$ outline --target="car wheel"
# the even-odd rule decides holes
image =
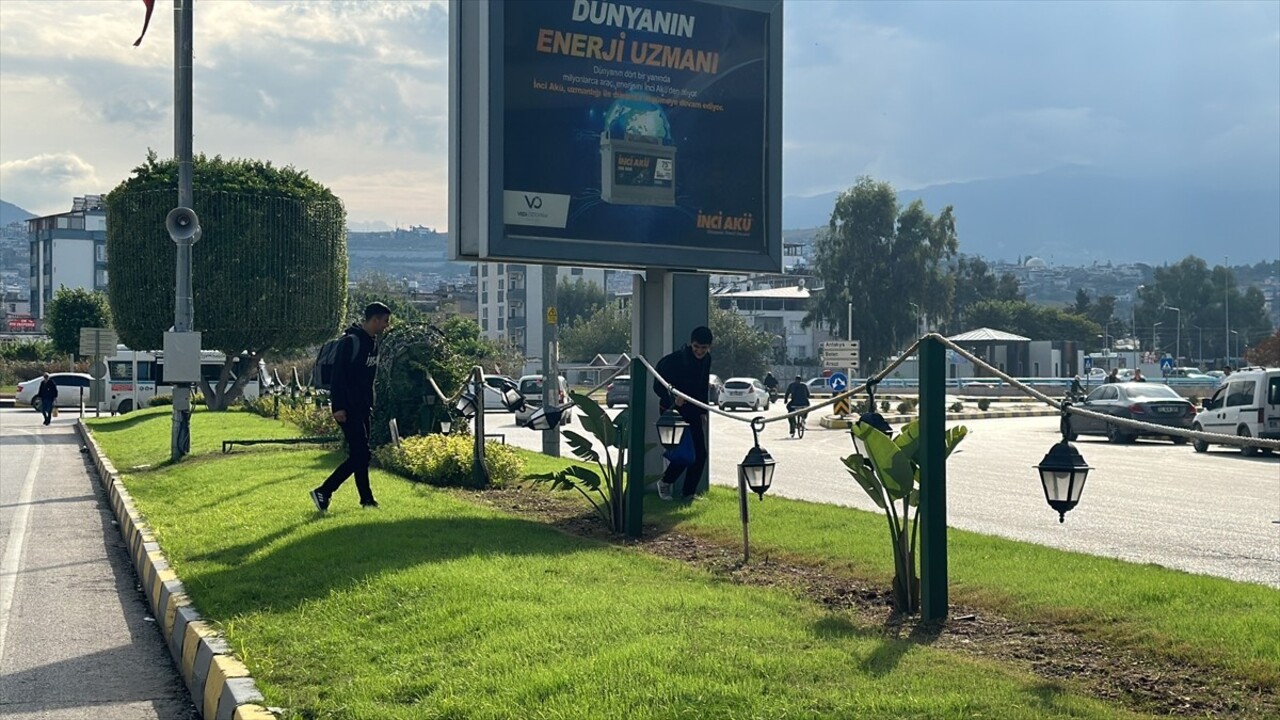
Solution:
[[[119,403],[117,409],[117,413],[122,415],[131,412],[133,409],[133,405],[132,400],[124,400]]]
[[[33,410],[37,412],[41,412],[39,399],[38,397],[31,400],[31,406]]]
[[[1124,442],[1124,437],[1117,426],[1108,423],[1106,430],[1106,438],[1112,443],[1119,444]]]
[[[1199,439],[1195,439],[1192,444],[1196,453],[1206,453],[1209,447],[1208,442]],[[1199,432],[1203,432],[1202,426],[1197,423],[1193,426],[1192,430]]]
[[[1176,445],[1183,445],[1187,444],[1187,438],[1179,436],[1172,436],[1171,438],[1172,442]]]
[[[1241,446],[1241,454],[1246,457],[1252,457],[1256,455],[1258,448],[1251,446]],[[1252,437],[1247,427],[1241,426],[1238,430],[1238,436],[1245,437]]]

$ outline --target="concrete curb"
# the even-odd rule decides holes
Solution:
[[[952,413],[948,412],[945,416],[947,421],[1032,417],[1044,417],[1057,416],[1061,414],[1059,410],[1051,408],[1017,411],[997,411]],[[848,429],[857,418],[848,418],[830,415],[820,418],[820,426],[827,429]],[[919,417],[915,415],[886,415],[884,419],[893,425],[904,424]]]
[[[181,582],[170,568],[159,546],[121,481],[113,465],[106,457],[83,421],[78,420],[76,427],[98,471],[98,478],[106,491],[122,535],[134,564],[139,583],[146,595],[154,616],[193,700],[205,720],[274,720],[275,716],[260,704],[264,699],[245,666],[232,655],[228,645],[191,605]]]

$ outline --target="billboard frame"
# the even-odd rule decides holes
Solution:
[[[754,218],[763,226],[763,247],[749,250],[668,244],[659,239],[642,243],[593,238],[512,237],[508,234],[504,217],[505,97],[504,72],[504,0],[451,0],[449,46],[449,208],[450,260],[516,262],[621,268],[666,268],[685,271],[739,272],[780,272],[782,268],[782,86],[783,0],[687,0],[691,3],[758,12],[766,16],[764,127],[761,193],[764,218]],[[627,0],[625,4],[643,6],[646,0]]]

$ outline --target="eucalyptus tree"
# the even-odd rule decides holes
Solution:
[[[851,336],[860,341],[865,370],[873,369],[915,337],[917,314],[913,302],[924,314],[945,318],[951,310],[952,283],[947,279],[947,263],[958,251],[954,211],[949,205],[935,218],[918,199],[902,210],[892,185],[863,176],[837,199],[828,225],[815,240],[816,272],[824,288],[813,300],[804,323],[823,325],[841,338]],[[852,329],[848,320],[852,308]]]

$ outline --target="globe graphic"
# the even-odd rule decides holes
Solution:
[[[609,138],[668,145],[672,144],[670,124],[663,108],[655,103],[630,99],[614,101],[605,115],[605,135]]]

